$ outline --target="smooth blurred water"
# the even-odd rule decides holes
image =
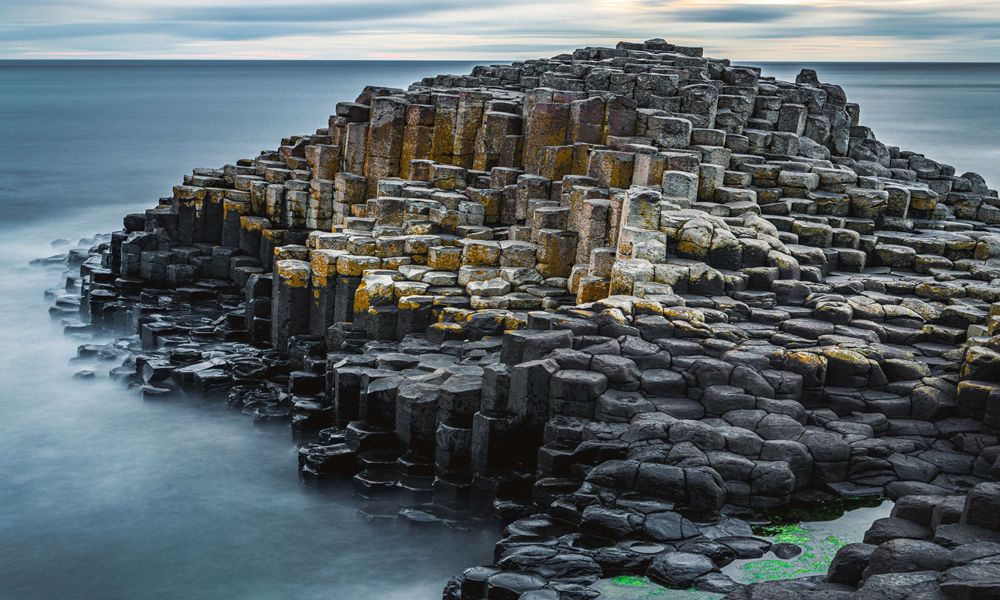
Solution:
[[[195,166],[219,166],[276,147],[281,137],[322,128],[337,101],[353,100],[365,84],[401,86],[437,73],[468,73],[472,63],[358,62],[0,62],[0,369],[0,599],[288,599],[437,599],[447,578],[469,566],[490,562],[493,540],[489,537],[379,529],[356,520],[347,488],[329,498],[301,489],[295,475],[295,450],[286,431],[253,429],[247,421],[220,408],[194,404],[144,402],[101,377],[91,382],[73,382],[70,376],[90,363],[68,364],[78,342],[63,337],[58,323],[50,322],[41,290],[58,283],[56,274],[25,267],[29,259],[54,253],[48,241],[116,230],[123,214],[150,207]],[[880,139],[980,173],[994,184],[1000,183],[993,140],[1000,117],[1000,65],[818,65],[821,80],[842,84]],[[765,73],[791,79],[803,65],[765,65]]]
[[[68,363],[77,342],[62,337],[57,324],[49,322],[40,291],[52,275],[6,267],[0,273],[0,497],[0,598],[7,599],[273,599],[438,599],[447,578],[470,566],[491,562],[494,534],[415,531],[367,524],[357,517],[348,484],[327,495],[306,490],[296,479],[296,454],[288,428],[254,428],[248,419],[220,404],[144,401],[101,375],[95,381],[71,381],[72,374],[95,363]],[[113,365],[106,362],[93,370],[100,375]]]
[[[328,497],[302,488],[296,477],[296,451],[287,428],[261,429],[226,408],[199,403],[145,402],[105,378],[113,363],[96,365],[97,381],[72,381],[72,374],[94,364],[69,362],[79,342],[63,337],[59,323],[50,321],[42,290],[59,282],[59,274],[26,267],[28,260],[57,252],[48,243],[55,238],[76,238],[120,228],[122,214],[150,207],[194,166],[218,166],[278,145],[282,136],[321,128],[337,101],[353,100],[365,83],[404,86],[418,78],[443,72],[467,72],[471,66],[442,63],[189,63],[113,64],[0,62],[0,301],[0,600],[104,599],[438,599],[448,578],[468,567],[491,562],[494,535],[388,529],[360,521],[346,484]]]
[[[423,77],[444,73],[467,74],[474,63],[422,61],[0,61],[0,140],[4,144],[0,164],[0,226],[6,228],[33,219],[45,219],[84,212],[91,218],[94,206],[119,205],[98,221],[105,229],[117,226],[121,211],[151,206],[195,167],[218,167],[241,158],[252,158],[264,149],[276,149],[282,137],[310,133],[325,126],[337,102],[353,101],[366,85],[405,87]]]

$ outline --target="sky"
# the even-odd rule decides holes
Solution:
[[[1000,62],[1000,11],[997,0],[571,0],[324,0],[0,0],[0,59],[376,59],[519,60],[549,56],[585,46],[608,46],[621,40],[636,41],[657,37],[677,44],[705,46],[707,55],[758,61],[917,61]]]

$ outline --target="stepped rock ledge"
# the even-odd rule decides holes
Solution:
[[[151,399],[194,394],[227,402],[260,423],[291,427],[305,485],[352,480],[365,518],[424,527],[499,523],[505,528],[492,565],[472,567],[445,587],[446,600],[583,600],[596,598],[595,581],[619,575],[644,575],[664,585],[727,594],[730,600],[980,600],[1000,598],[1000,200],[982,177],[879,141],[842,88],[805,69],[791,83],[655,38],[426,79],[403,89],[369,86],[312,134],[285,137],[278,148],[219,168],[197,168],[153,208],[125,217],[123,228],[68,256],[74,272],[52,313],[66,317],[68,334],[119,336],[111,345],[82,345],[79,352],[124,360],[110,373]],[[752,533],[764,510],[877,497],[894,499],[893,516],[875,521],[862,542],[841,547],[826,575],[743,585],[719,571],[732,560],[762,556],[772,545]]]

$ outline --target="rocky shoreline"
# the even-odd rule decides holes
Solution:
[[[979,176],[879,142],[841,89],[806,69],[791,83],[660,40],[650,40],[424,79],[405,90],[368,86],[354,102],[340,102],[326,127],[220,169],[196,169],[153,209],[125,217],[123,229],[40,264],[68,264],[74,272],[52,307],[70,335],[122,335],[111,345],[81,345],[79,354],[124,361],[109,373],[150,399],[185,395],[223,399],[259,423],[291,426],[306,486],[350,478],[366,519],[462,529],[500,522],[505,528],[492,565],[471,568],[447,584],[445,599],[545,600],[597,598],[593,583],[612,576],[644,576],[669,587],[727,594],[727,598],[993,598],[1000,583],[1000,391],[1000,196]],[[821,508],[848,498],[894,499],[893,516],[875,521],[862,542],[841,547],[825,575],[743,585],[720,572],[736,559],[797,556],[803,549],[754,536],[769,510],[790,506]]]

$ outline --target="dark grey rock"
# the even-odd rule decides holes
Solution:
[[[830,565],[827,575],[827,581],[831,583],[846,584],[855,586],[861,581],[863,573],[868,566],[872,555],[877,546],[866,543],[852,543],[841,547],[837,552]]]
[[[727,594],[743,588],[742,584],[736,582],[724,574],[715,572],[711,572],[694,579],[692,586],[698,590],[707,592]]]
[[[525,593],[534,590],[538,590],[545,586],[548,582],[545,578],[539,575],[532,573],[501,572],[490,576],[487,580],[487,597],[491,599],[504,600],[518,600]]]
[[[964,509],[961,518],[962,523],[994,530],[1000,529],[1000,483],[989,482],[980,484],[974,487],[966,496]]]
[[[908,495],[902,497],[897,500],[892,509],[891,516],[905,519],[925,525],[929,526],[932,518],[934,508],[939,504],[944,501],[947,496],[931,495],[933,496],[917,495]]]
[[[873,574],[898,573],[924,571],[943,571],[951,554],[949,550],[928,541],[901,538],[888,541],[878,546],[871,556],[870,565]]]
[[[756,398],[745,392],[742,388],[726,385],[712,386],[704,390],[701,401],[708,415],[723,415],[729,411],[753,409],[756,405]]]
[[[597,505],[587,506],[583,513],[580,531],[583,533],[614,540],[630,537],[641,529],[644,517],[640,514],[625,510]]]
[[[890,498],[897,499],[904,496],[915,495],[928,495],[947,496],[956,495],[956,491],[928,483],[912,481],[897,481],[886,484],[885,488],[887,494]]]
[[[947,548],[953,549],[966,544],[981,542],[985,542],[1000,543],[1000,532],[964,524],[948,524],[941,525],[934,531],[933,542]]]
[[[854,592],[854,588],[840,584],[824,582],[821,578],[813,577],[805,577],[756,583],[734,592],[726,596],[725,600],[845,600]]]
[[[698,529],[692,522],[675,512],[661,512],[647,515],[643,527],[643,534],[654,540],[664,542],[673,542],[692,538],[698,536]]]
[[[658,556],[649,567],[646,574],[651,578],[667,586],[688,587],[698,578],[715,570],[715,563],[705,555],[682,552],[676,552]]]
[[[710,558],[719,566],[724,566],[736,560],[737,556],[735,551],[730,547],[724,544],[714,541],[699,539],[680,543],[676,545],[677,551],[704,555]]]
[[[762,557],[771,547],[771,543],[762,539],[751,537],[723,537],[713,540],[730,547],[736,552],[739,559],[749,559]]]
[[[624,357],[609,355],[597,355],[592,358],[590,367],[591,371],[602,374],[607,377],[609,384],[615,387],[628,386],[634,385],[637,389],[641,373],[632,360]]]
[[[697,421],[678,421],[670,426],[669,442],[676,444],[685,441],[690,442],[703,451],[720,450],[725,449],[725,438],[717,429],[706,423]]]
[[[932,463],[917,457],[903,454],[898,452],[891,455],[887,459],[891,465],[896,475],[900,480],[909,481],[916,481],[927,483],[931,481],[942,472],[941,468]]]
[[[959,547],[953,550],[946,564],[946,568],[950,568],[964,565],[979,559],[991,557],[1000,556],[1000,543],[994,542],[973,542]]]
[[[864,538],[864,543],[878,545],[896,538],[907,538],[919,540],[929,540],[935,535],[927,526],[904,519],[892,517],[877,519],[865,533]]]
[[[986,600],[1000,597],[1000,562],[993,557],[976,560],[965,565],[948,569],[939,579],[941,590],[951,598],[958,600]]]
[[[938,571],[924,571],[912,573],[898,573],[874,575],[865,580],[864,584],[856,593],[851,596],[851,600],[901,600],[905,599],[938,600],[946,600],[947,596],[942,593],[937,583]]]
[[[713,512],[718,512],[723,508],[726,498],[726,492],[722,478],[713,470],[709,468],[692,468],[685,470],[686,505],[692,509]]]
[[[650,369],[641,371],[640,380],[641,388],[643,392],[649,395],[662,396],[683,396],[686,389],[686,383],[682,375],[676,372],[666,369]]]
[[[784,542],[773,544],[770,547],[770,551],[778,558],[786,560],[796,557],[803,552],[802,548],[795,544]]]

